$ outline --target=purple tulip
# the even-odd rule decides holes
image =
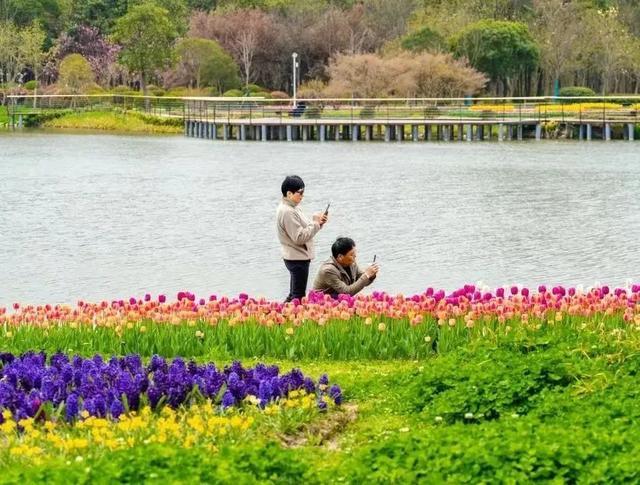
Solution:
[[[166,296],[164,295],[159,295],[158,299],[159,303],[165,303],[166,301]]]

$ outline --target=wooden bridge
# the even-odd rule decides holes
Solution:
[[[21,128],[27,118],[72,111],[97,111],[136,112],[163,118],[174,118],[183,121],[185,135],[212,140],[266,141],[394,141],[515,140],[553,138],[571,138],[585,140],[637,139],[640,128],[640,96],[614,97],[457,98],[367,99],[302,99],[297,101],[256,98],[193,97],[185,98],[112,95],[74,96],[9,96],[7,106],[11,128]]]

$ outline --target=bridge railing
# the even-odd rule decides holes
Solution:
[[[293,100],[278,100],[255,97],[228,98],[224,97],[160,97],[110,94],[106,95],[69,95],[7,96],[8,116],[31,115],[47,112],[84,111],[97,111],[137,112],[156,116],[182,118],[186,120],[226,121],[239,120],[274,122],[284,122],[288,120],[343,121],[351,123],[381,121],[389,122],[398,121],[484,122],[544,122],[548,121],[597,122],[640,122],[640,96],[544,97],[482,98],[411,98],[347,99],[330,98],[322,99],[298,99],[294,106]]]

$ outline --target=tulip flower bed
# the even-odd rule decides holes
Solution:
[[[0,314],[2,352],[0,379],[0,406],[4,411],[0,432],[0,483],[177,482],[238,483],[381,483],[500,482],[639,483],[640,471],[636,463],[640,447],[640,287],[614,288],[499,288],[492,292],[469,285],[451,293],[432,290],[410,297],[378,294],[329,300],[319,294],[287,305],[249,297],[200,299],[185,291],[173,302],[164,297],[60,306],[27,306],[18,304]],[[242,360],[226,367],[215,367],[210,361]],[[282,374],[276,369],[293,367],[302,369]],[[333,379],[310,380],[326,373]]]
[[[470,339],[498,339],[507,332],[534,332],[543,327],[553,327],[556,332],[577,332],[582,325],[604,324],[610,327],[638,327],[640,323],[640,285],[634,285],[627,289],[602,287],[588,290],[540,287],[535,294],[526,288],[498,288],[494,293],[467,285],[451,294],[430,289],[423,294],[407,297],[376,293],[370,296],[342,297],[336,301],[324,295],[313,294],[299,302],[284,304],[241,295],[234,299],[211,297],[199,300],[192,293],[180,292],[176,301],[170,302],[162,294],[155,302],[148,294],[144,298],[94,303],[78,302],[76,306],[24,306],[16,303],[11,312],[0,308],[0,324],[3,328],[4,345],[9,351],[24,352],[35,349],[51,352],[124,354],[136,353],[149,357],[155,354],[199,356],[229,360],[240,358],[269,357],[291,359],[358,359],[423,358],[467,344]]]

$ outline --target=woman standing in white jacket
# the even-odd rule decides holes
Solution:
[[[282,199],[277,209],[276,216],[278,237],[282,248],[282,254],[285,265],[290,274],[290,288],[289,293],[285,301],[289,302],[295,299],[299,299],[306,295],[310,261],[315,257],[313,238],[328,220],[328,215],[320,213],[314,214],[311,221],[306,217],[299,206],[304,196],[305,185],[300,176],[286,176],[281,186]]]

